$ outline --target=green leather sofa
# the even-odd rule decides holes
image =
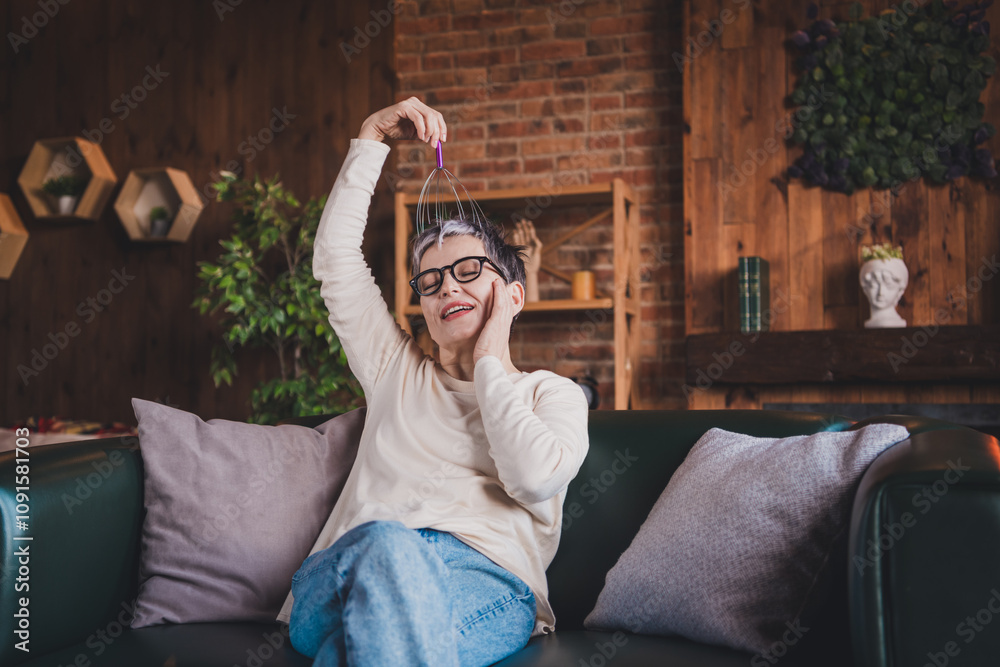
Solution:
[[[766,411],[595,411],[590,414],[591,452],[567,494],[565,528],[559,551],[548,572],[558,632],[531,640],[525,649],[499,664],[509,667],[756,666],[760,665],[977,666],[996,664],[1000,649],[1000,617],[989,610],[1000,587],[1000,450],[997,440],[970,429],[942,422],[906,417],[886,417],[856,423],[831,415]],[[697,439],[712,426],[769,438],[855,428],[872,421],[903,423],[912,437],[886,451],[869,468],[857,489],[849,533],[834,563],[836,580],[820,616],[788,654],[773,660],[681,639],[583,631],[582,621],[593,606],[608,571],[628,545],[670,477]],[[16,649],[20,593],[14,590],[20,566],[17,551],[26,543],[17,541],[14,452],[0,454],[0,517],[2,521],[2,579],[0,583],[0,665],[63,666],[279,667],[309,665],[311,661],[293,651],[279,625],[227,623],[158,626],[135,631],[126,629],[130,601],[134,600],[143,506],[142,458],[134,440],[116,438],[44,446],[30,451],[29,619],[30,654]],[[969,470],[934,499],[934,509],[901,535],[897,526],[915,494],[934,486],[957,460]],[[871,567],[857,568],[850,564],[881,540],[886,548]],[[113,457],[117,462],[111,473],[99,480],[90,474]],[[89,492],[89,498],[68,512],[66,498]],[[314,426],[328,417],[293,421]]]

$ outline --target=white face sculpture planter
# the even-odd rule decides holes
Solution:
[[[908,271],[902,259],[891,258],[889,259],[874,259],[866,261],[861,267],[859,275],[861,286],[870,302],[871,316],[864,324],[865,328],[883,328],[906,327],[906,322],[895,310],[908,284]]]

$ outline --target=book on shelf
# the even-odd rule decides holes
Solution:
[[[771,320],[769,292],[769,265],[766,259],[755,256],[739,257],[737,273],[740,315],[740,331],[744,333],[750,332],[767,331]]]

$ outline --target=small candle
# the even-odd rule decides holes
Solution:
[[[594,299],[595,295],[595,280],[593,271],[577,271],[572,274],[572,298],[575,300],[587,300]]]

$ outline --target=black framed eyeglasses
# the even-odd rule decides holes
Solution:
[[[459,259],[451,265],[439,268],[424,270],[408,282],[417,295],[422,296],[432,295],[438,291],[443,283],[444,271],[449,270],[456,281],[462,283],[471,282],[480,276],[483,266],[487,263],[506,281],[504,273],[492,260],[484,256],[472,256]]]

